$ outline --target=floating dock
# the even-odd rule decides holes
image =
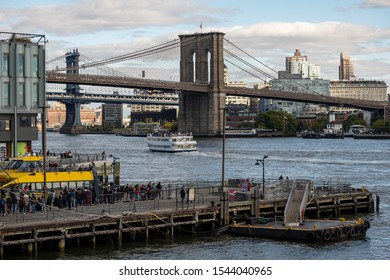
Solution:
[[[129,201],[124,198],[117,202],[78,207],[72,210],[58,209],[53,207],[51,211],[28,214],[17,213],[0,218],[0,258],[4,259],[8,256],[24,254],[38,256],[40,251],[49,249],[64,250],[68,247],[79,246],[94,247],[101,243],[108,243],[121,247],[123,242],[142,241],[146,242],[151,238],[173,238],[177,235],[214,234],[225,230],[236,221],[237,235],[241,222],[247,221],[249,217],[256,222],[263,218],[268,220],[278,216],[286,216],[284,211],[293,211],[288,206],[292,196],[305,209],[303,214],[302,207],[298,207],[297,213],[292,219],[293,223],[302,215],[308,229],[292,230],[294,225],[282,228],[276,222],[257,228],[251,224],[242,226],[242,230],[248,235],[248,227],[253,235],[283,236],[286,231],[295,232],[298,240],[314,236],[318,239],[321,231],[321,239],[341,238],[365,232],[364,225],[353,222],[318,222],[327,217],[338,219],[344,215],[360,216],[379,210],[379,196],[375,208],[373,194],[363,189],[353,189],[348,186],[341,188],[312,188],[311,182],[301,183],[297,182],[288,186],[275,184],[266,188],[265,197],[260,197],[261,186],[252,187],[249,193],[236,193],[235,197],[230,196],[232,188],[225,187],[227,191],[220,193],[217,185],[197,186],[194,182],[187,186],[196,189],[194,199],[188,202],[180,200],[180,188],[173,189],[165,188],[162,200]],[[308,186],[306,195],[292,195],[293,186]]]
[[[234,222],[229,227],[228,233],[237,235],[252,236],[264,238],[271,238],[287,240],[293,240],[303,242],[323,242],[336,241],[357,238],[364,238],[368,229],[370,228],[370,221],[361,219],[348,221],[342,220],[328,220],[306,219],[301,225],[293,226],[287,226],[281,221],[261,219],[257,221],[250,220],[244,223],[238,224]]]

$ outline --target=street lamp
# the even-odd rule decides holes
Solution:
[[[223,111],[223,117],[222,130],[223,134],[222,153],[222,171],[221,186],[219,191],[222,192],[224,191],[224,185],[225,161],[225,135],[226,117],[226,112],[227,108],[226,107],[222,109]]]
[[[46,138],[47,134],[47,113],[46,109],[50,108],[50,106],[39,106],[37,107],[42,109],[41,119],[42,133],[42,146],[43,166],[43,184],[44,196],[47,200],[47,181],[46,166],[47,154],[46,156],[47,145],[46,147],[47,142]]]
[[[262,182],[263,180],[262,191],[262,196],[264,199],[265,195],[265,172],[264,163],[266,158],[268,158],[268,155],[264,155],[263,158],[264,159],[260,159],[256,160],[255,166],[256,165],[260,165],[261,162],[263,168],[262,172],[263,170]]]

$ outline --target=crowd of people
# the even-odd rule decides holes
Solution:
[[[128,184],[120,186],[112,183],[108,184],[100,183],[98,192],[93,188],[70,188],[66,187],[61,190],[44,192],[36,192],[32,190],[31,184],[27,185],[22,188],[7,190],[2,189],[0,195],[0,215],[11,215],[15,213],[32,214],[38,211],[43,211],[51,210],[53,206],[62,209],[74,209],[81,206],[103,203],[113,203],[123,201],[159,200],[163,198],[162,186],[160,182],[156,183],[149,182],[146,184]]]

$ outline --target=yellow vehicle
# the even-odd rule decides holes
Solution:
[[[92,164],[84,167],[74,165],[66,167],[58,166],[46,168],[45,175],[43,169],[42,156],[26,156],[25,157],[12,158],[5,168],[1,168],[0,173],[0,189],[13,186],[21,188],[27,185],[31,191],[40,191],[45,189],[43,187],[46,180],[47,190],[53,189],[74,188],[90,188],[98,185],[96,181],[97,179]]]

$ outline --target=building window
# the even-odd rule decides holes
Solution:
[[[0,131],[9,131],[10,129],[10,120],[0,120]]]
[[[39,101],[39,93],[38,95],[39,89],[39,85],[36,83],[34,83],[32,87],[32,106],[34,107],[38,107]]]
[[[20,116],[19,119],[19,126],[22,127],[35,127],[36,125],[36,118],[33,116]]]
[[[23,54],[19,54],[18,57],[18,76],[20,77],[24,77],[25,71],[25,55]]]
[[[39,66],[38,65],[38,56],[36,55],[34,55],[32,59],[32,68],[33,66],[32,72],[32,76],[34,77],[38,77]]]
[[[10,90],[10,84],[8,83],[4,83],[3,86],[3,106],[9,106],[11,105]]]
[[[3,76],[9,76],[9,55],[8,53],[4,53],[3,55],[3,59],[2,63],[3,67],[2,68]]]
[[[26,104],[25,88],[25,84],[23,83],[18,83],[18,87],[17,94],[18,92],[17,98],[17,102],[18,106],[25,106]]]

